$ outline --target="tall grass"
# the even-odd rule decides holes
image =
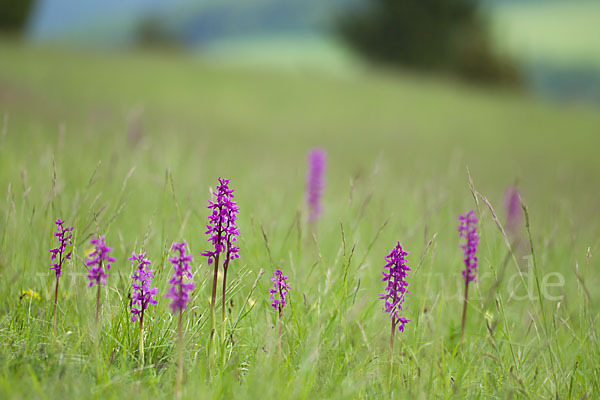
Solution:
[[[412,80],[364,76],[351,81],[222,68],[180,57],[168,62],[153,55],[100,56],[28,50],[1,44],[10,61],[0,65],[0,113],[6,116],[0,147],[0,398],[116,398],[173,397],[177,367],[177,319],[170,314],[165,296],[171,271],[168,259],[170,245],[185,238],[190,244],[197,287],[183,322],[184,398],[402,398],[463,397],[594,398],[600,391],[595,253],[600,246],[592,183],[599,174],[594,152],[599,140],[594,133],[600,119],[590,109],[561,110],[507,95],[455,89],[441,82],[416,85]],[[207,362],[212,271],[199,253],[206,248],[205,226],[210,188],[221,174],[233,179],[239,206],[240,258],[229,270],[224,342],[212,369]],[[393,379],[389,379],[389,321],[377,296],[384,286],[380,279],[386,253],[399,239],[411,252],[411,285],[404,312],[411,322],[397,340]],[[477,209],[480,220],[480,276],[471,293],[465,340],[461,346],[462,257],[456,230],[456,215],[469,207]],[[159,303],[145,314],[145,365],[140,369],[139,328],[130,318],[130,251],[145,248],[154,265]],[[518,173],[529,211],[530,247],[536,254],[530,269],[502,234],[501,194]],[[323,215],[314,232],[306,226],[304,196],[305,152],[316,144],[328,149],[328,172]],[[104,233],[118,261],[112,265],[96,335],[94,319],[94,296],[86,287],[84,260],[90,238]],[[52,245],[53,222],[59,215],[74,226],[73,260],[63,268],[57,334],[52,334],[53,282],[48,253]],[[280,357],[278,317],[270,305],[268,278],[280,266],[292,283],[282,324]],[[126,115],[140,100],[146,104],[141,139],[128,140]],[[473,177],[473,197],[464,173],[467,162]],[[564,286],[546,287],[557,280],[552,271],[564,276]],[[40,300],[20,294],[28,288],[40,293]],[[532,284],[532,297],[524,295]]]

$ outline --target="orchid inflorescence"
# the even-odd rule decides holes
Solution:
[[[505,193],[504,204],[506,212],[506,221],[505,226],[507,231],[511,236],[515,237],[519,228],[523,222],[523,216],[521,210],[521,195],[519,190],[515,185],[508,187]]]
[[[306,190],[306,199],[309,209],[309,222],[313,225],[318,219],[322,212],[322,202],[323,192],[325,188],[325,173],[327,162],[327,152],[323,149],[313,149],[308,154],[308,170]]]
[[[287,283],[288,276],[284,276],[280,269],[276,269],[275,273],[271,280],[273,282],[273,286],[270,290],[272,303],[271,306],[277,311],[279,316],[281,317],[283,309],[286,305],[286,300],[288,292],[290,286],[288,282]]]
[[[237,222],[239,209],[234,197],[234,190],[229,188],[229,179],[219,178],[215,193],[208,206],[211,211],[208,220],[206,233],[212,248],[201,253],[214,268],[213,290],[210,305],[213,316],[212,340],[215,331],[214,314],[218,269],[223,267],[223,341],[227,340],[226,330],[225,307],[227,269],[231,261],[239,258],[239,248],[237,244],[239,233]],[[404,332],[409,319],[402,315],[409,285],[407,279],[411,270],[406,259],[408,253],[398,241],[387,257],[382,280],[387,284],[379,299],[384,301],[383,309],[391,319],[392,331],[390,341],[392,353],[395,331]],[[179,361],[178,382],[181,383],[182,355],[182,315],[191,300],[191,294],[196,287],[193,281],[192,264],[193,258],[187,242],[175,242],[170,249],[175,253],[169,260],[173,267],[174,273],[169,281],[170,287],[165,297],[171,299],[170,307],[173,314],[178,314],[179,319],[178,328],[180,354]],[[132,278],[131,312],[133,322],[140,321],[140,353],[143,365],[144,315],[150,304],[157,305],[158,287],[151,287],[155,272],[146,252],[133,253],[130,258],[133,270]],[[465,242],[459,246],[463,251],[465,292],[462,327],[463,338],[466,314],[469,284],[477,279],[478,265],[477,250],[479,242],[477,229],[478,219],[474,211],[470,210],[459,217],[458,233]],[[308,153],[309,172],[307,180],[306,199],[309,209],[309,222],[314,224],[322,212],[322,198],[325,185],[325,174],[327,155],[324,149],[314,149]],[[111,254],[112,248],[107,246],[104,235],[91,239],[93,249],[84,262],[88,268],[88,287],[98,286],[96,314],[97,322],[100,309],[100,286],[106,286],[111,266],[116,260]],[[283,311],[288,304],[288,294],[291,287],[288,281],[289,277],[278,268],[271,279],[273,285],[269,290],[272,307],[279,317],[279,347],[281,352]],[[67,246],[72,245],[73,227],[67,227],[60,217],[55,223],[57,227],[58,248],[50,250],[52,257],[51,269],[56,273],[57,287],[65,261],[71,259],[72,252],[67,252]],[[521,217],[519,212],[520,196],[517,188],[511,187],[506,195],[507,229],[511,232],[520,222]],[[56,301],[55,297],[55,330],[56,326]]]
[[[65,261],[71,259],[72,252],[65,253],[68,245],[72,245],[73,227],[65,227],[65,221],[62,221],[59,217],[55,223],[57,226],[57,232],[53,235],[57,237],[59,242],[58,247],[49,251],[52,255],[52,260],[53,262],[50,269],[55,271],[57,280],[62,275],[62,267]]]
[[[94,247],[94,250],[89,255],[85,265],[92,268],[89,269],[87,277],[89,280],[88,288],[91,288],[95,284],[97,285],[96,306],[96,313],[95,315],[96,323],[98,323],[100,314],[100,292],[101,284],[106,287],[106,280],[109,275],[108,273],[111,267],[111,263],[116,262],[115,258],[109,255],[113,248],[107,246],[105,242],[105,237],[104,235],[99,238],[95,238],[91,239],[91,243]]]
[[[234,259],[239,258],[239,248],[236,244],[237,238],[239,231],[236,224],[238,209],[237,204],[234,200],[233,190],[228,187],[229,179],[219,178],[219,182],[216,193],[217,198],[216,202],[210,201],[207,207],[212,210],[207,226],[207,230],[205,233],[210,235],[208,240],[214,246],[213,250],[208,250],[200,254],[207,257],[209,266],[214,262],[218,262],[220,253],[225,253],[224,264]]]
[[[139,318],[141,323],[143,323],[144,313],[149,304],[157,305],[157,300],[153,297],[158,294],[158,288],[150,288],[151,282],[155,272],[147,267],[152,264],[150,260],[146,258],[146,252],[140,253],[136,256],[135,251],[129,259],[132,261],[132,267],[136,267],[132,276],[132,286],[133,290],[132,299],[132,306],[131,310],[132,314],[132,321],[135,322]]]
[[[211,338],[213,337],[215,329],[215,308],[217,289],[218,272],[220,260],[220,256],[224,253],[224,257],[221,261],[223,270],[222,293],[222,313],[223,331],[225,328],[225,319],[227,274],[230,262],[235,259],[239,258],[239,248],[236,243],[239,232],[237,225],[237,214],[239,211],[237,204],[234,200],[234,190],[229,188],[229,179],[219,178],[219,184],[216,189],[216,201],[209,200],[208,208],[212,210],[207,226],[207,230],[205,233],[209,235],[208,241],[213,245],[213,249],[205,251],[200,255],[208,257],[208,265],[214,264],[214,269],[212,291],[210,305],[212,320],[212,329]]]
[[[464,339],[468,301],[469,289],[469,284],[476,281],[478,269],[478,259],[476,255],[479,240],[479,236],[477,232],[477,226],[478,220],[473,210],[471,210],[462,215],[459,216],[459,223],[458,230],[460,237],[466,240],[465,244],[459,245],[463,249],[465,269],[462,272],[465,283],[465,291],[461,324],[461,340]]]
[[[387,263],[383,272],[383,277],[382,281],[387,282],[387,286],[385,289],[385,293],[380,295],[380,299],[385,300],[385,304],[384,311],[390,315],[392,322],[392,327],[397,327],[400,332],[404,332],[405,324],[410,321],[398,313],[403,310],[402,306],[405,299],[406,294],[409,293],[407,289],[408,284],[406,280],[410,268],[406,263],[406,258],[407,253],[398,242],[397,246],[386,257]]]
[[[106,280],[109,275],[108,273],[113,262],[117,262],[115,258],[109,255],[113,248],[107,246],[105,242],[105,237],[104,235],[99,238],[95,238],[91,239],[91,243],[94,247],[94,251],[89,254],[86,264],[90,268],[87,277],[89,281],[88,287],[91,287],[95,284],[99,286],[101,282],[106,287]]]
[[[53,262],[50,269],[55,271],[56,281],[55,288],[54,307],[53,328],[53,332],[56,333],[57,319],[58,290],[59,286],[59,280],[62,274],[62,268],[66,260],[70,260],[72,255],[72,251],[67,253],[67,246],[72,245],[73,231],[74,228],[65,226],[65,222],[59,218],[55,223],[57,226],[57,232],[53,235],[59,239],[58,247],[49,251],[52,255],[51,258]]]
[[[184,280],[193,278],[190,262],[193,260],[192,255],[186,253],[188,244],[184,242],[172,244],[172,250],[177,254],[168,260],[173,264],[174,274],[170,281],[171,287],[166,297],[172,300],[170,306],[173,314],[178,314],[178,348],[179,352],[176,382],[176,397],[181,397],[181,386],[183,374],[183,353],[182,349],[183,343],[182,316],[190,300],[190,293],[194,290],[195,286],[193,282],[187,282]]]
[[[182,242],[172,244],[172,250],[177,254],[168,260],[173,264],[174,274],[170,281],[171,287],[166,297],[171,299],[172,301],[170,306],[173,313],[177,313],[179,311],[185,310],[190,300],[190,293],[196,286],[190,282],[185,283],[185,278],[190,279],[193,277],[190,263],[193,259],[192,255],[186,254],[187,242]]]
[[[464,256],[465,269],[462,273],[465,281],[474,282],[476,279],[478,268],[478,259],[476,255],[479,239],[477,231],[477,226],[478,220],[473,210],[471,210],[463,215],[458,216],[460,223],[458,229],[461,238],[466,239],[466,243],[460,246],[463,250]]]

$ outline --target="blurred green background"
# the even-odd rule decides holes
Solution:
[[[453,397],[593,397],[599,387],[597,326],[599,225],[600,139],[600,5],[597,1],[339,0],[271,0],[141,1],[45,0],[17,2],[0,1],[0,47],[0,375],[0,398],[82,398],[165,397],[172,394],[175,325],[164,297],[170,272],[167,247],[175,240],[189,241],[194,257],[194,281],[198,284],[186,321],[187,397],[200,393],[212,398],[381,398],[390,391],[410,398]],[[231,331],[231,354],[215,379],[206,369],[207,306],[210,272],[199,253],[206,248],[206,204],[219,176],[230,178],[240,207],[240,259],[230,273],[233,316],[244,310],[247,295],[256,306]],[[523,289],[506,283],[526,263],[506,263],[506,247],[487,206],[474,201],[467,179],[467,167],[477,190],[487,197],[504,223],[503,195],[507,187],[516,183],[530,212],[540,274],[560,273],[566,283],[550,290],[561,299],[517,300]],[[389,319],[377,297],[384,257],[399,240],[408,250],[413,273],[405,311],[411,322],[398,340],[397,381],[388,383]],[[127,309],[131,250],[147,249],[156,269],[160,303],[150,313],[146,340],[148,369],[137,375],[137,337]],[[457,215],[474,208],[480,217],[482,279],[472,295],[465,348],[456,347],[462,289]],[[89,238],[104,233],[117,258],[104,297],[102,341],[94,341],[91,295],[81,281]],[[48,273],[48,249],[52,247],[52,221],[59,216],[75,226],[74,261],[68,265],[61,286],[58,335],[52,335],[48,322],[54,276]],[[329,154],[323,217],[313,232],[303,221],[307,150],[322,146]],[[268,301],[269,276],[277,266],[291,276],[290,311],[284,317],[283,369],[274,349],[274,315]],[[507,278],[496,287],[492,277],[507,266]],[[261,267],[266,271],[255,292],[249,288]],[[39,291],[40,300],[24,299],[23,290]],[[497,304],[483,302],[490,292],[496,296]]]
[[[0,72],[0,101],[11,126],[24,125],[19,138],[35,146],[65,131],[79,139],[100,134],[120,137],[125,147],[143,139],[168,152],[186,142],[205,153],[228,143],[228,152],[267,164],[266,152],[273,161],[321,144],[346,161],[339,167],[351,175],[372,164],[374,158],[400,152],[403,167],[433,176],[458,159],[486,177],[482,183],[497,191],[516,180],[548,200],[564,196],[587,207],[596,203],[597,158],[600,55],[600,4],[596,1],[508,1],[432,0],[426,3],[412,0],[260,1],[176,1],[136,0],[125,3],[113,2],[34,0],[1,5],[8,12],[3,15]],[[5,146],[18,139],[7,135]],[[383,34],[367,26],[382,26]]]
[[[185,177],[200,169],[204,176],[230,175],[244,165],[260,176],[290,182],[283,172],[301,166],[306,151],[313,146],[325,146],[332,159],[332,185],[345,192],[349,181],[366,173],[376,162],[389,163],[389,179],[409,179],[418,191],[429,181],[441,182],[448,173],[460,182],[468,165],[480,186],[498,199],[509,184],[517,181],[541,215],[565,213],[574,221],[585,223],[596,220],[600,166],[597,156],[600,128],[596,87],[600,61],[597,30],[598,1],[474,2],[463,0],[424,3],[408,0],[336,1],[327,3],[308,1],[207,2],[178,1],[166,4],[158,1],[109,2],[42,0],[2,6],[13,9],[11,23],[3,23],[4,38],[0,43],[0,104],[5,122],[2,185],[8,187],[28,165],[35,165],[45,151],[57,152],[57,146],[72,145],[68,163],[79,165],[72,173],[84,181],[99,159],[120,160],[130,151],[142,151],[156,177],[182,167]],[[412,10],[435,31],[438,19],[444,21],[443,35],[455,37],[444,49],[420,46],[386,47],[396,54],[390,59],[374,57],[342,33],[350,15],[364,23],[371,10],[385,10],[385,16]],[[456,70],[456,57],[445,62],[411,61],[436,59],[418,52],[442,55],[471,41],[462,28],[488,37],[480,48],[484,63],[473,70],[487,69],[486,59],[507,62],[520,78],[518,84],[492,79],[469,79],[469,68]],[[426,34],[407,25],[398,31],[398,39]],[[47,173],[35,166],[29,176]],[[303,178],[297,173],[296,190]]]
[[[311,0],[260,0],[250,1],[179,0],[170,2],[156,0],[133,0],[125,3],[113,0],[103,2],[66,0],[28,0],[16,3],[8,1],[3,5],[5,22],[0,21],[0,27],[20,27],[27,40],[33,42],[58,42],[74,44],[87,48],[129,48],[140,45],[175,47],[212,57],[221,56],[232,62],[242,61],[269,65],[306,66],[340,70],[356,67],[359,52],[379,59],[400,60],[401,65],[427,70],[435,63],[459,70],[460,75],[496,76],[498,68],[511,75],[520,74],[525,87],[545,97],[563,101],[582,100],[600,102],[600,20],[600,3],[595,0],[525,0],[430,0],[426,2],[411,0],[335,0],[326,2]],[[413,61],[429,59],[427,63]]]

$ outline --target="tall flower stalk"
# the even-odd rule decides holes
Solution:
[[[100,309],[100,293],[101,288],[100,284],[106,287],[106,279],[109,275],[108,273],[113,262],[117,262],[115,258],[109,255],[113,248],[108,247],[105,242],[105,237],[104,235],[99,238],[95,238],[91,239],[91,243],[94,247],[94,251],[89,255],[86,264],[89,268],[87,277],[89,280],[88,288],[91,288],[95,283],[97,287],[96,300],[96,312],[95,319],[97,324],[99,319]]]
[[[57,322],[57,308],[58,296],[59,280],[62,274],[62,268],[66,260],[71,260],[72,251],[67,253],[67,246],[72,245],[73,227],[65,227],[65,221],[62,221],[59,217],[55,223],[57,226],[57,232],[53,235],[58,238],[58,247],[49,251],[52,255],[52,260],[53,262],[50,269],[55,271],[56,278],[53,317],[53,333],[56,334]]]
[[[212,292],[210,306],[213,323],[211,334],[211,340],[215,330],[215,307],[217,288],[217,283],[219,264],[221,254],[224,253],[224,258],[222,261],[223,270],[222,303],[222,311],[223,331],[225,322],[227,272],[230,262],[234,259],[239,258],[239,248],[236,244],[239,231],[236,224],[238,209],[237,204],[234,200],[233,190],[229,188],[229,179],[219,178],[219,184],[216,191],[216,201],[209,201],[208,208],[212,210],[207,227],[206,234],[210,235],[208,241],[213,245],[213,249],[205,251],[200,255],[208,257],[208,265],[214,264],[214,270]]]
[[[390,315],[391,321],[390,352],[393,353],[395,331],[404,332],[405,324],[411,321],[400,315],[400,311],[404,310],[402,306],[406,295],[409,291],[407,289],[408,284],[406,280],[408,273],[411,269],[406,263],[406,259],[407,253],[398,242],[396,246],[386,257],[387,264],[384,268],[382,281],[387,282],[385,293],[379,295],[380,299],[385,300],[384,311]]]
[[[476,255],[479,240],[479,236],[477,232],[478,219],[472,209],[463,215],[459,215],[459,223],[458,230],[460,237],[466,240],[466,243],[459,246],[463,249],[465,269],[462,272],[465,283],[465,291],[463,307],[463,311],[461,325],[461,342],[464,338],[469,290],[469,283],[477,281],[476,280],[478,269],[478,259]]]
[[[146,251],[137,255],[133,252],[131,257],[128,259],[132,261],[132,267],[136,267],[132,276],[132,287],[133,291],[132,298],[132,305],[131,309],[133,322],[139,321],[140,330],[139,347],[140,358],[142,365],[144,362],[144,320],[145,312],[149,304],[157,304],[155,297],[158,293],[158,288],[150,288],[151,282],[155,272],[148,267],[153,263],[148,259],[146,259]]]
[[[284,276],[281,270],[277,269],[274,275],[271,280],[273,282],[273,286],[270,290],[272,303],[271,305],[275,310],[278,314],[279,336],[278,344],[279,354],[281,354],[282,316],[283,309],[286,305],[286,300],[288,292],[290,286],[288,282],[287,283],[288,276]]]
[[[178,316],[178,325],[177,329],[178,335],[178,365],[176,379],[176,396],[179,400],[181,396],[181,387],[183,376],[183,341],[182,318],[183,312],[187,307],[190,300],[190,293],[194,290],[195,286],[192,282],[186,282],[186,278],[191,280],[193,276],[190,263],[193,259],[191,255],[186,254],[187,243],[173,243],[172,250],[177,254],[168,260],[173,264],[174,274],[170,281],[171,287],[166,297],[172,300],[170,305],[172,313]]]
[[[314,149],[309,152],[307,157],[308,161],[308,169],[306,193],[306,199],[309,209],[309,224],[314,225],[322,213],[322,198],[325,187],[325,176],[327,161],[327,152],[323,149]]]

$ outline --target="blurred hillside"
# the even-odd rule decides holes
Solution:
[[[34,41],[58,41],[82,44],[86,46],[122,47],[142,42],[156,42],[172,44],[226,58],[230,61],[248,61],[267,63],[307,63],[328,67],[332,65],[337,69],[354,66],[356,62],[336,39],[334,24],[337,16],[369,0],[254,0],[250,2],[238,0],[177,0],[166,2],[158,0],[132,0],[125,2],[110,0],[100,2],[89,0],[37,0],[28,23],[27,36]],[[496,44],[507,54],[516,57],[525,72],[529,86],[542,95],[563,101],[580,100],[600,101],[600,2],[593,0],[531,0],[527,1],[485,0],[482,5],[490,18]]]
[[[600,116],[592,106],[544,104],[521,95],[465,86],[408,74],[388,74],[367,70],[348,77],[325,74],[309,70],[294,71],[240,66],[178,52],[167,58],[159,52],[134,51],[116,53],[58,49],[51,47],[25,47],[0,40],[0,51],[8,61],[0,64],[0,109],[7,119],[10,133],[1,144],[10,150],[3,154],[7,173],[2,178],[18,181],[19,165],[39,166],[36,156],[50,151],[46,144],[64,142],[66,157],[73,166],[73,174],[85,184],[99,157],[103,157],[103,165],[129,165],[135,145],[147,149],[152,165],[139,165],[150,169],[159,182],[170,159],[172,168],[187,171],[188,185],[195,187],[198,173],[206,176],[232,175],[239,170],[238,181],[257,187],[265,184],[302,189],[303,173],[293,166],[304,160],[305,150],[315,146],[328,148],[333,176],[365,177],[381,157],[387,175],[421,188],[424,181],[443,193],[459,189],[469,193],[463,176],[467,164],[482,191],[499,200],[506,186],[518,178],[532,204],[544,205],[536,220],[568,211],[577,221],[593,219],[598,200],[596,182],[600,175],[598,154]],[[348,193],[348,179],[331,180],[330,193]],[[221,153],[226,158],[213,163]]]
[[[136,40],[135,36],[139,27],[148,21],[154,21],[163,31],[185,45],[196,46],[228,38],[248,35],[261,36],[268,34],[305,34],[324,33],[330,29],[332,20],[342,9],[355,5],[364,0],[330,0],[326,2],[318,0],[257,0],[250,2],[235,0],[179,0],[168,2],[153,0],[136,0],[125,2],[110,0],[102,2],[67,0],[39,0],[30,23],[30,36],[37,40],[50,38],[73,39],[78,41],[116,45],[126,44]]]
[[[531,84],[538,93],[563,100],[585,99],[600,103],[600,1],[592,0],[577,0],[573,1],[528,1],[522,2],[512,1],[495,3],[493,14],[495,29],[495,35],[498,45],[518,58],[525,68]]]

